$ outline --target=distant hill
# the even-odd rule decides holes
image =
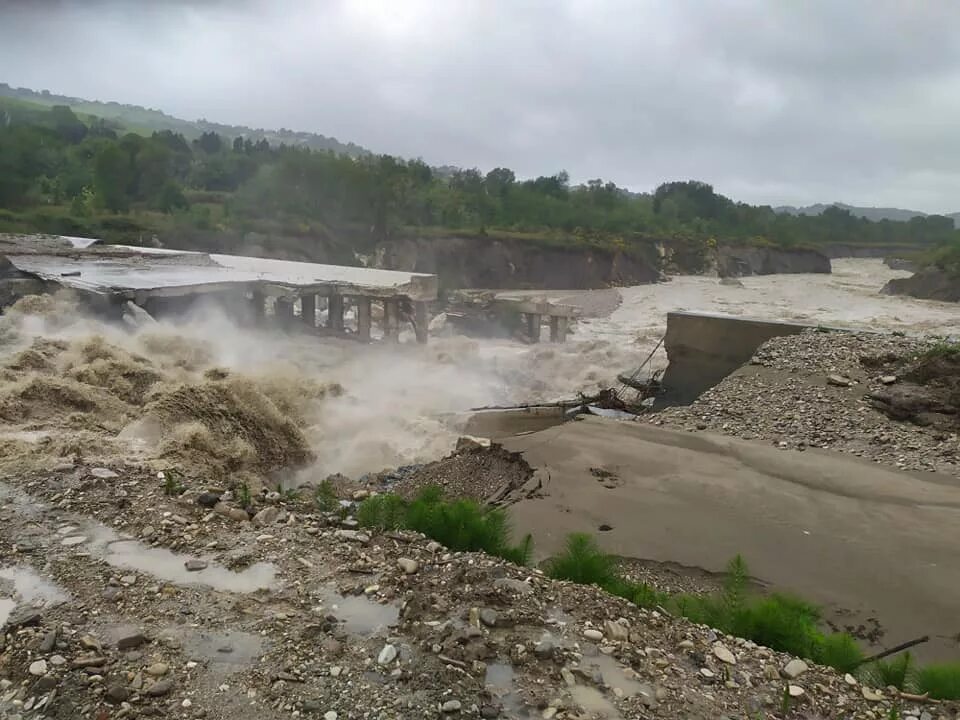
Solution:
[[[0,98],[14,99],[24,110],[31,104],[40,106],[67,105],[77,114],[83,116],[96,116],[115,123],[127,131],[145,135],[158,131],[168,130],[182,134],[189,140],[195,139],[205,132],[214,132],[231,139],[241,136],[255,142],[264,138],[272,145],[282,144],[307,147],[316,150],[328,150],[356,157],[367,154],[371,151],[352,143],[343,143],[334,138],[315,133],[294,131],[285,129],[275,130],[257,129],[211,122],[203,119],[192,121],[177,118],[158,110],[113,102],[92,101],[84,99],[53,94],[46,90],[36,91],[25,88],[15,88],[0,82]]]
[[[795,215],[820,215],[827,208],[832,206],[847,210],[854,216],[865,218],[872,221],[888,220],[905,222],[914,217],[926,217],[931,214],[913,210],[896,208],[862,207],[853,206],[842,203],[837,202],[828,204],[820,203],[803,207],[781,206],[774,208],[774,212]],[[943,216],[953,219],[956,226],[960,220],[960,212],[953,213],[942,213]]]

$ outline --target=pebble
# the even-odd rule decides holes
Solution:
[[[139,631],[134,631],[119,637],[116,643],[118,649],[122,651],[134,649],[147,642],[147,639],[143,632]]]
[[[119,477],[118,473],[115,472],[107,468],[99,467],[90,469],[90,474],[95,477],[101,479],[107,479]]]
[[[702,677],[710,679],[715,677],[715,673],[707,668],[701,668],[699,672]]]
[[[173,684],[173,679],[165,679],[156,682],[145,690],[146,695],[153,697],[160,697],[166,695],[172,690]]]
[[[338,720],[338,713],[335,711],[327,711],[322,718],[325,720]]]
[[[593,628],[588,628],[583,631],[583,636],[590,640],[597,641],[602,640],[604,636],[602,632]]]
[[[629,636],[629,628],[621,622],[607,620],[604,624],[604,635],[609,639],[615,642],[624,642],[628,640]]]
[[[865,700],[873,702],[877,702],[882,701],[884,697],[883,693],[877,690],[864,686],[861,689],[862,695]]]
[[[440,710],[445,713],[452,713],[461,711],[462,703],[458,700],[449,700],[444,702]]]
[[[552,656],[555,650],[556,645],[552,638],[548,636],[544,636],[534,647],[534,653],[542,659],[548,658]]]
[[[720,661],[730,665],[737,665],[737,660],[733,653],[725,646],[721,643],[716,643],[713,647],[713,653]]]
[[[805,689],[797,685],[790,684],[788,687],[788,692],[790,697],[799,698],[805,694]]]
[[[61,655],[57,654],[58,655],[53,655],[50,659],[50,664],[54,666],[61,666],[67,663],[66,658]]]
[[[191,558],[184,563],[186,570],[190,572],[196,572],[204,570],[208,567],[208,562],[200,559]]]
[[[154,663],[145,669],[146,673],[155,677],[160,677],[166,675],[169,670],[169,666],[164,663]]]
[[[789,679],[795,679],[806,673],[809,669],[808,665],[803,660],[795,658],[786,664],[782,671],[783,676]]]
[[[128,688],[121,684],[112,684],[107,689],[105,693],[107,699],[116,704],[122,703],[128,700],[132,692]]]
[[[65,538],[61,541],[61,545],[69,547],[80,545],[88,540],[85,536],[71,536]]]
[[[857,686],[858,682],[855,677],[851,674],[848,673],[844,675],[844,680],[846,684],[852,686]]]
[[[261,527],[275,523],[279,517],[281,512],[279,508],[275,506],[269,506],[255,514],[252,520],[253,524]]]
[[[29,674],[39,677],[45,675],[47,672],[47,664],[45,660],[42,659],[32,662],[29,667]]]
[[[386,644],[378,655],[378,664],[385,666],[391,664],[396,658],[398,654],[397,648],[391,644]]]
[[[482,608],[479,612],[479,620],[484,625],[491,628],[496,627],[498,619],[498,615],[495,610],[488,608]]]
[[[408,558],[402,557],[397,560],[397,567],[408,575],[416,573],[419,568],[419,563],[415,560]]]
[[[221,496],[218,494],[210,492],[204,492],[199,495],[196,500],[197,504],[206,508],[213,508],[221,501]]]

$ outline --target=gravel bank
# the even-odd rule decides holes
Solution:
[[[940,421],[927,425],[891,420],[869,396],[880,395],[904,383],[919,355],[937,343],[938,339],[921,339],[879,334],[811,331],[800,335],[772,339],[760,347],[751,362],[702,395],[691,406],[670,408],[651,417],[650,423],[694,431],[703,430],[772,443],[782,448],[799,449],[814,447],[847,453],[908,470],[935,471],[960,476],[960,444],[957,428]]]

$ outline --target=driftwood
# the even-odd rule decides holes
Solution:
[[[906,642],[889,649],[863,659],[858,665],[862,665],[870,663],[911,648],[917,645],[928,642],[931,638],[928,636],[924,636],[919,638],[912,640]]]
[[[925,703],[938,704],[940,701],[929,698],[929,693],[925,693],[921,695],[900,691],[899,694],[900,699],[906,700],[912,702],[921,702]]]

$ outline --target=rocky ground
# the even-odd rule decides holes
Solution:
[[[173,497],[151,470],[136,466],[94,467],[79,465],[0,484],[0,553],[6,559],[0,575],[13,589],[13,601],[0,601],[4,630],[0,669],[0,716],[70,718],[317,718],[526,717],[554,718],[887,717],[894,695],[860,686],[852,680],[655,611],[645,611],[591,588],[550,581],[537,572],[481,555],[453,553],[411,534],[367,535],[348,517],[320,512],[309,495],[266,493],[252,499],[253,518],[223,489],[192,485]],[[914,716],[951,717],[953,709],[937,704],[895,699]]]
[[[691,430],[704,430],[773,443],[787,449],[821,448],[847,453],[908,470],[937,471],[960,476],[960,422],[955,402],[950,399],[950,382],[944,387],[918,377],[922,355],[942,341],[883,334],[810,331],[800,335],[772,339],[759,348],[751,362],[708,391],[690,406],[670,408],[649,418],[652,423]],[[960,377],[960,368],[952,367],[939,380],[948,380],[951,371]]]

